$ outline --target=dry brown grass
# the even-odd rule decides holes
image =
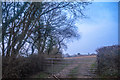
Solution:
[[[91,58],[94,57],[92,58],[96,57],[96,55],[92,55],[92,56],[85,56],[73,57],[67,57],[63,59],[74,59],[85,58],[89,58],[87,57]]]

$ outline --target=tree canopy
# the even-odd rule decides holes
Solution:
[[[89,4],[88,2],[3,2],[2,5],[2,52],[2,56],[7,56],[5,57],[11,56],[15,56],[15,57],[22,54],[32,54],[36,53],[41,54],[45,54],[43,53],[49,54],[55,51],[54,54],[57,54],[62,52],[62,48],[66,48],[65,40],[72,39],[70,38],[75,38],[79,37],[79,35],[77,31],[77,27],[74,24],[75,19],[78,17],[85,17],[85,16],[82,11],[84,10],[85,6]]]

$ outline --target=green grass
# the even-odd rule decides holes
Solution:
[[[48,77],[48,74],[44,73],[41,73],[37,76],[40,78],[44,78]]]
[[[95,62],[92,64],[91,65],[90,69],[89,69],[91,73],[96,75],[97,78],[97,63]]]
[[[91,68],[96,68],[97,64],[96,63],[92,63],[94,64],[91,64]]]
[[[46,78],[50,75],[49,74],[42,72],[39,73],[35,75],[31,76],[31,78]]]
[[[72,78],[76,78],[76,77],[78,73],[79,67],[81,65],[76,66],[78,67],[73,68],[70,72],[68,76]]]

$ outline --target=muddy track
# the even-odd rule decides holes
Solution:
[[[68,75],[74,75],[74,78],[92,78],[93,76],[93,74],[89,72],[89,70],[91,66],[91,64],[93,64],[95,62],[96,58],[95,56],[84,56],[86,57],[82,56],[84,57],[80,57],[74,58],[76,57],[72,58],[69,58],[72,60],[71,64],[66,67],[61,71],[59,73],[55,74],[56,77],[61,78],[72,78],[72,77]],[[76,68],[77,69],[76,72],[72,73],[70,72]]]
[[[70,65],[62,70],[62,71],[56,74],[57,77],[62,78],[67,78],[70,72],[70,70],[71,70],[76,67],[78,66],[78,64],[74,64],[73,66],[72,64]]]

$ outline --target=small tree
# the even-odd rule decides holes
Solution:
[[[69,57],[71,56],[67,53],[66,56]]]
[[[90,55],[90,53],[87,54]]]
[[[82,54],[79,53],[76,55],[80,56]]]

